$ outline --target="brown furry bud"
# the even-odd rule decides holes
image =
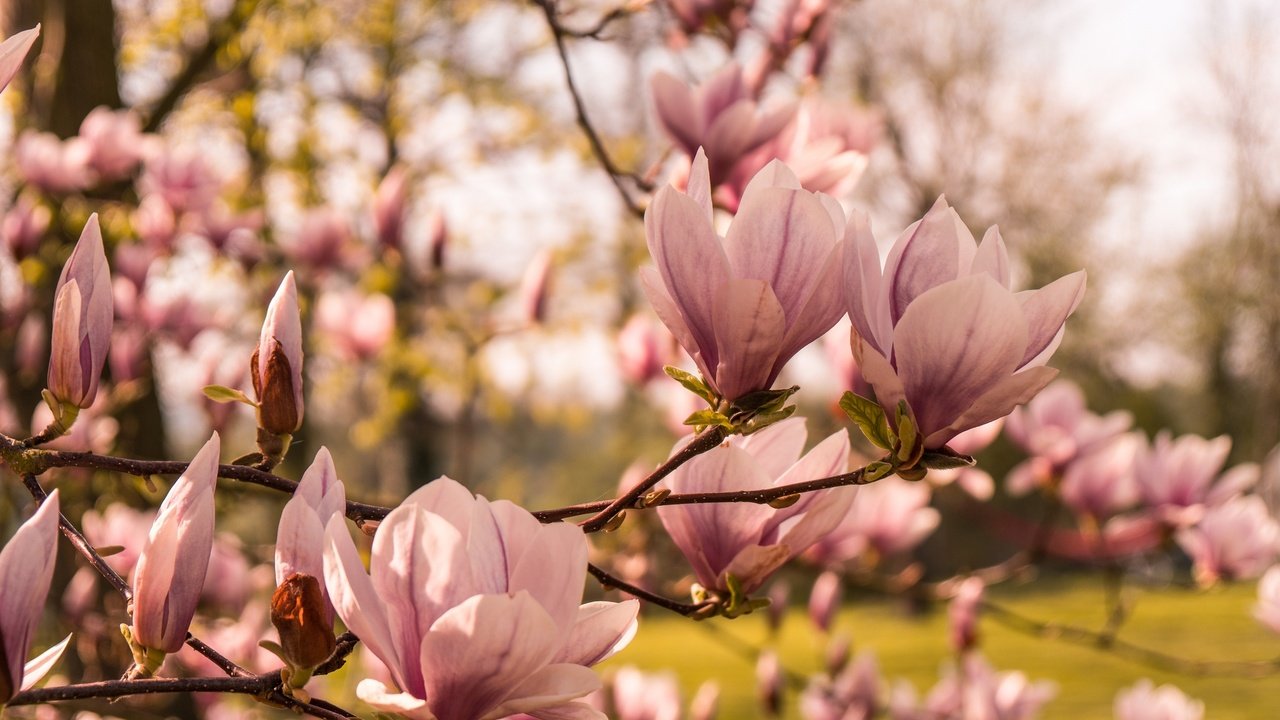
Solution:
[[[301,573],[293,573],[286,578],[274,592],[271,604],[271,621],[279,633],[285,660],[296,668],[313,668],[326,660],[334,651],[336,644],[331,621],[326,618],[323,595],[317,578]]]

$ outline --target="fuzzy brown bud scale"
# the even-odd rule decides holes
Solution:
[[[274,343],[264,374],[259,372],[260,362],[259,350],[255,350],[251,358],[251,370],[252,382],[258,401],[258,418],[260,427],[275,435],[289,435],[297,431],[301,424],[301,414],[297,406],[292,379],[292,368],[280,344]]]
[[[324,662],[334,651],[336,646],[331,619],[326,618],[324,597],[316,577],[301,573],[295,573],[288,576],[277,588],[273,594],[271,604],[271,621],[279,633],[285,661],[297,668],[313,668]]]

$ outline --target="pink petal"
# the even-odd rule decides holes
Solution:
[[[774,378],[772,371],[785,330],[784,312],[773,292],[765,281],[752,279],[731,279],[724,283],[716,305],[715,324],[715,340],[719,355],[714,378],[716,389],[726,398],[733,400],[754,391],[769,389]]]
[[[969,273],[976,251],[976,243],[958,215],[946,202],[944,197],[939,197],[936,203],[922,219],[908,228],[895,243],[886,261],[884,276],[889,288],[890,312],[895,325],[899,324],[909,305],[918,297],[930,289]]]
[[[892,327],[884,295],[879,252],[865,213],[855,211],[846,226],[843,259],[843,283],[845,291],[845,301],[850,319],[858,334],[877,351],[884,355],[889,353],[892,334]]]
[[[0,612],[0,649],[11,666],[0,670],[9,672],[9,687],[21,688],[23,680],[23,661],[28,653],[43,611],[56,560],[58,527],[60,507],[58,491],[54,490],[40,506],[32,517],[22,524],[0,551],[0,588],[4,588],[3,612]]]
[[[906,310],[894,331],[894,354],[895,364],[922,436],[928,436],[952,423],[984,394],[1013,373],[1020,363],[1026,347],[1027,335],[1021,309],[1011,293],[985,274],[968,276],[933,288],[916,298]],[[995,418],[989,416],[972,427]]]
[[[703,147],[708,155],[710,182],[714,186],[724,182],[733,166],[748,152],[753,148],[757,121],[755,102],[748,100],[741,100],[722,112],[711,121],[702,139]]]
[[[519,685],[547,664],[562,641],[556,624],[526,591],[513,596],[503,595],[479,595],[468,598],[448,611],[438,619],[422,642],[421,663],[427,681],[426,698],[432,710],[440,720],[472,720],[485,717],[510,697]]]
[[[742,548],[725,568],[716,582],[711,586],[722,590],[727,588],[727,575],[734,575],[742,587],[743,592],[749,593],[759,588],[770,575],[789,560],[793,555],[790,546],[784,545],[753,545]]]
[[[791,320],[813,293],[818,282],[826,277],[825,268],[838,237],[827,210],[814,195],[805,191],[774,188],[756,193],[743,202],[726,236],[724,246],[732,272],[737,277],[763,280],[769,284]]]
[[[822,270],[818,279],[811,287],[811,293],[796,313],[788,313],[788,327],[774,370],[775,375],[779,373],[786,361],[834,327],[844,313],[844,293],[841,284],[843,245],[842,241],[832,247],[826,259],[822,263]]]
[[[404,687],[411,686],[404,674],[404,664],[393,641],[387,608],[362,565],[356,548],[347,530],[344,518],[334,516],[328,523],[325,534],[324,566],[326,586],[337,613],[349,630],[358,636],[374,655],[386,665],[397,685]],[[420,686],[422,682],[420,676],[414,683]]]
[[[475,495],[463,485],[445,475],[415,490],[408,496],[402,504],[412,504],[441,517],[456,528],[463,538],[468,536],[477,500]]]
[[[638,629],[637,618],[639,603],[635,599],[622,602],[595,602],[583,604],[578,610],[576,620],[554,662],[567,662],[587,666],[592,666],[610,657],[630,643]]]
[[[375,679],[368,678],[360,681],[355,694],[363,701],[380,710],[414,720],[437,720],[436,716],[428,709],[426,701],[405,692],[394,692],[381,682]]]
[[[549,665],[540,669],[511,691],[510,697],[496,711],[485,717],[500,718],[511,714],[558,707],[584,696],[600,688],[602,683],[593,671],[581,665],[565,663]]]
[[[0,92],[6,87],[17,73],[40,32],[41,25],[15,34],[0,43]]]
[[[753,205],[760,202],[759,198],[767,194],[774,189],[797,190],[802,189],[802,185],[792,169],[779,160],[773,159],[754,175],[748,183],[742,194],[739,205]]]
[[[713,213],[712,192],[710,181],[708,163],[705,151],[700,146],[691,165],[686,189],[686,193],[703,211],[708,223],[712,223],[714,219]]]
[[[1058,375],[1058,370],[1045,367],[1031,367],[1003,379],[974,401],[958,418],[943,428],[932,433],[926,437],[926,447],[939,447],[960,432],[986,423],[1006,415],[1016,406],[1027,402]]]
[[[1010,287],[1011,273],[1007,249],[997,227],[993,225],[985,234],[974,258],[972,268],[973,273],[985,272],[1006,288]]]
[[[801,417],[793,417],[774,424],[763,430],[734,440],[738,447],[750,453],[766,476],[773,478],[779,477],[801,457],[807,437],[806,420]]]
[[[704,362],[701,350],[675,302],[667,290],[656,268],[643,266],[640,270],[641,287],[654,311],[676,340],[693,359],[706,378],[714,377],[710,369]],[[714,348],[708,348],[710,357],[715,357]]]
[[[532,541],[523,546],[523,553],[511,571],[508,592],[528,591],[550,615],[562,632],[568,632],[575,623],[586,577],[587,555],[587,542],[581,528],[563,521],[542,526]]]
[[[25,664],[23,671],[21,690],[28,690],[45,677],[62,656],[73,636],[70,634],[61,641]]]
[[[666,131],[688,154],[693,155],[701,143],[703,132],[703,127],[691,93],[687,85],[676,78],[664,72],[658,72],[650,79],[650,87],[658,120]]]
[[[1057,280],[1041,289],[1018,294],[1027,324],[1027,345],[1020,367],[1033,363],[1044,364],[1061,338],[1060,333],[1066,320],[1077,308],[1083,297],[1086,279],[1085,271],[1078,271]]]

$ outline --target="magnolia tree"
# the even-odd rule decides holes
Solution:
[[[1135,558],[1189,559],[1188,581],[1200,586],[1261,577],[1256,619],[1280,633],[1280,528],[1254,489],[1258,466],[1225,467],[1230,439],[1141,434],[1125,411],[1100,417],[1087,409],[1082,392],[1048,365],[1086,291],[1083,269],[1033,289],[1014,290],[1015,263],[995,226],[978,241],[944,197],[888,244],[874,235],[868,215],[847,200],[882,129],[873,109],[836,107],[810,91],[802,99],[765,97],[770,78],[781,73],[818,87],[838,10],[823,3],[779,3],[771,16],[728,2],[671,1],[658,8],[622,5],[581,28],[548,0],[538,0],[593,157],[643,229],[649,256],[635,281],[654,314],[634,314],[618,334],[619,367],[637,388],[663,382],[683,395],[661,395],[679,430],[665,462],[628,473],[614,497],[537,511],[480,495],[450,477],[414,477],[410,493],[389,506],[358,501],[386,490],[344,484],[328,448],[306,453],[297,482],[284,472],[298,462],[313,378],[306,359],[315,346],[357,369],[393,355],[395,372],[360,385],[363,394],[395,404],[396,374],[412,366],[414,325],[396,314],[413,296],[449,303],[443,260],[447,233],[437,215],[408,240],[412,167],[391,166],[364,209],[368,244],[354,244],[348,219],[328,208],[310,210],[290,234],[269,235],[249,192],[232,211],[226,188],[198,154],[174,149],[127,111],[94,110],[73,139],[24,133],[13,152],[22,187],[2,221],[6,267],[35,268],[68,224],[78,233],[42,316],[38,272],[4,274],[0,310],[20,319],[14,368],[47,363],[42,404],[27,434],[0,401],[0,477],[36,502],[0,554],[0,698],[15,714],[95,698],[187,694],[199,715],[226,717],[234,694],[324,719],[367,713],[448,720],[714,717],[717,689],[707,685],[685,706],[675,676],[621,667],[602,678],[592,667],[622,651],[657,612],[713,624],[760,612],[777,622],[788,598],[771,579],[787,564],[814,569],[808,608],[817,633],[830,639],[822,672],[804,677],[766,647],[751,647],[763,711],[813,718],[1032,718],[1055,696],[1054,683],[994,667],[981,655],[981,616],[1034,635],[1085,643],[1164,672],[1256,674],[1268,663],[1206,663],[1122,640],[1124,564]],[[130,403],[163,335],[190,350],[211,326],[232,325],[179,292],[161,302],[154,267],[180,261],[182,236],[199,236],[216,255],[278,281],[255,342],[222,341],[205,351],[197,373],[157,382],[186,383],[213,432],[189,461],[141,459],[113,452],[115,432],[141,410]],[[696,83],[657,71],[646,84],[671,156],[644,176],[620,169],[582,104],[568,48],[578,38],[598,39],[616,21],[653,14],[680,43],[719,42],[741,58]],[[850,587],[947,602],[953,660],[927,695],[882,677],[874,656],[833,631],[834,614]],[[1098,630],[1028,619],[986,598],[986,586],[1017,579],[1050,558],[1101,571],[1108,586],[1108,620]],[[918,563],[901,562],[940,525],[930,497],[946,485],[999,524],[1022,548],[1001,561],[956,575],[926,577]],[[826,348],[846,426],[811,442],[792,387],[777,387],[790,359],[813,344]],[[251,568],[234,535],[216,529],[237,514],[217,499],[241,484],[290,496],[272,523],[274,570]],[[552,257],[539,255],[514,291],[515,319],[482,316],[460,329],[472,349],[545,320]],[[112,479],[140,478],[141,505],[159,500],[161,478],[176,476],[154,512],[112,502],[72,516],[61,513],[69,488],[45,489],[87,470]],[[997,483],[972,457],[1002,434],[1028,456],[1003,479],[1005,495],[1041,494],[1043,517],[1033,523],[992,508]],[[1145,679],[1114,698],[1117,718],[1203,718],[1205,704]],[[40,36],[36,27],[0,44],[0,84],[12,81]],[[396,290],[370,290],[334,278],[375,267],[404,274]],[[44,643],[41,629],[55,610],[84,642]],[[257,438],[229,432],[237,402],[253,408]],[[65,679],[89,668],[118,668],[119,679]],[[79,567],[63,589],[53,586],[58,565]],[[97,602],[97,577],[123,602]],[[78,557],[58,557],[59,533]],[[61,661],[65,675],[36,687]]]

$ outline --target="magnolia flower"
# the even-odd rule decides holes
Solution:
[[[351,237],[350,225],[346,217],[336,209],[328,206],[306,209],[293,233],[279,234],[279,244],[291,261],[317,272],[323,272],[345,266],[351,253],[348,247]]]
[[[1151,444],[1142,443],[1135,460],[1135,473],[1142,500],[1160,519],[1173,526],[1193,525],[1202,515],[1206,506],[1220,505],[1246,491],[1257,482],[1259,471],[1257,465],[1245,464],[1219,475],[1231,449],[1231,439],[1224,435],[1210,440],[1191,434],[1174,439],[1168,431],[1161,431]]]
[[[258,410],[259,426],[276,435],[289,435],[301,427],[304,409],[302,372],[303,360],[301,324],[294,274],[291,270],[285,277],[268,307],[258,344],[251,358],[252,383],[259,403]]]
[[[1138,490],[1134,475],[1135,454],[1143,440],[1140,433],[1128,433],[1115,437],[1107,443],[1076,459],[1066,467],[1059,490],[1062,501],[1075,512],[1102,522],[1131,507],[1138,500]]]
[[[316,329],[332,341],[343,358],[357,361],[368,360],[377,356],[392,338],[395,330],[395,306],[390,297],[381,293],[364,294],[353,288],[340,291],[327,291],[321,295],[316,305],[314,319]]]
[[[94,403],[100,376],[109,351],[113,316],[112,286],[97,217],[94,213],[86,224],[79,241],[63,269],[56,290],[48,381],[49,390],[61,403],[85,409]]]
[[[0,43],[0,92],[6,87],[21,68],[23,62],[40,33],[41,25],[15,34]]]
[[[31,661],[24,664],[44,609],[56,560],[59,517],[59,491],[54,490],[0,551],[0,587],[5,589],[0,596],[0,708],[19,691],[31,687],[43,677],[57,660],[66,646],[68,638]],[[0,46],[0,62],[3,62],[3,46]]]
[[[731,575],[746,594],[760,587],[772,572],[835,528],[848,509],[853,493],[845,487],[802,495],[794,504],[782,509],[756,503],[720,503],[658,506],[661,522],[690,563],[700,583],[709,590],[729,591]],[[721,446],[695,457],[678,468],[663,483],[677,494],[736,490],[757,490],[839,474],[847,471],[849,448],[847,432],[838,430],[801,457],[807,434],[803,418],[790,418],[749,436],[734,436]],[[687,438],[674,448],[680,450]]]
[[[333,517],[345,517],[346,506],[345,487],[337,475],[330,452],[322,446],[281,513],[275,552],[275,581],[278,587],[291,575],[304,574],[321,580],[324,576],[323,552],[325,527]],[[334,611],[327,592],[322,584],[319,589],[324,599],[326,617],[332,622]]]
[[[588,668],[625,646],[634,634],[637,601],[580,603],[587,564],[587,541],[579,528],[565,523],[542,524],[515,504],[476,497],[452,479],[442,478],[414,492],[380,524],[373,543],[370,574],[365,572],[341,516],[332,517],[326,527],[324,562],[326,584],[338,615],[389,670],[396,689],[374,679],[364,679],[356,694],[379,709],[419,720],[490,720],[524,712],[539,718],[601,718],[586,705],[575,701],[601,686]]]
[[[1064,323],[1082,299],[1086,276],[1081,270],[1036,291],[1011,293],[1007,251],[996,227],[990,228],[979,247],[954,210],[941,197],[924,218],[907,228],[894,244],[882,272],[877,246],[864,215],[856,215],[849,226],[844,266],[847,306],[854,328],[851,346],[866,379],[875,389],[878,401],[891,418],[904,400],[926,448],[939,448],[959,433],[1008,414],[1016,405],[1027,402],[1053,379],[1057,371],[1044,366],[1061,340]]]
[[[25,182],[52,194],[65,194],[88,187],[91,183],[91,172],[88,166],[91,149],[86,141],[78,137],[62,140],[52,133],[45,133],[27,130],[19,138],[13,149],[13,161],[20,175]]]
[[[814,625],[824,632],[829,632],[836,614],[840,609],[843,593],[843,586],[841,577],[833,571],[828,570],[819,575],[812,586],[808,606],[809,616]]]
[[[827,196],[803,191],[791,170],[776,161],[757,174],[745,192],[739,211],[723,239],[714,230],[706,156],[699,152],[693,166],[687,195],[667,186],[658,193],[645,216],[646,236],[657,268],[642,268],[641,278],[648,299],[664,323],[697,364],[705,379],[722,397],[732,401],[756,391],[768,390],[787,361],[797,352],[827,331],[840,316],[839,261],[844,220],[839,204]]]
[[[950,669],[928,695],[921,707],[918,703],[915,692],[905,680],[896,686],[890,701],[889,716],[894,720],[935,720],[939,718],[998,718],[1002,720],[1033,720],[1043,706],[1056,695],[1056,686],[1050,681],[1031,682],[1021,671],[998,672],[977,653],[969,653],[961,662],[959,672]]]
[[[977,631],[979,611],[985,588],[985,584],[980,577],[972,576],[962,580],[948,606],[948,613],[951,645],[958,652],[964,652],[976,646],[978,635]]]
[[[1197,581],[1204,586],[1212,585],[1220,579],[1249,579],[1257,576],[1275,560],[1280,546],[1280,524],[1271,516],[1265,503],[1261,498],[1252,495],[1233,499],[1219,505],[1208,508],[1196,526],[1179,531],[1175,536],[1178,543],[1193,561]]]
[[[826,565],[838,565],[862,556],[870,551],[874,555],[865,559],[874,566],[877,558],[907,551],[922,542],[939,524],[941,514],[929,505],[932,489],[926,484],[906,481],[896,477],[890,477],[856,489],[849,511],[834,529],[824,535],[808,554],[809,558]]]
[[[183,645],[203,587],[213,546],[214,510],[214,491],[219,468],[220,438],[215,432],[170,489],[143,545],[133,577],[133,615],[132,640],[143,649],[153,651],[140,665],[150,674],[157,670],[162,657],[151,657],[157,650],[160,654],[177,652]]]
[[[875,655],[868,651],[860,652],[852,664],[848,664],[832,677],[822,675],[814,676],[800,697],[799,707],[801,716],[807,720],[868,720],[876,715],[881,707],[881,678]]]
[[[795,113],[796,103],[789,103],[767,111],[761,109],[752,96],[741,67],[731,62],[701,85],[694,88],[664,72],[657,72],[649,82],[658,121],[671,139],[692,158],[702,149],[709,161],[710,187],[715,187],[726,179],[730,170],[738,160],[781,132]]]
[[[1151,680],[1144,678],[1133,686],[1118,693],[1114,703],[1114,715],[1117,720],[1203,720],[1205,708],[1204,703],[1189,697],[1174,685],[1163,685],[1157,688]]]
[[[617,335],[616,345],[619,368],[624,378],[637,385],[642,385],[663,374],[663,368],[674,356],[674,342],[669,332],[650,316],[637,313],[627,321]]]
[[[145,161],[144,170],[137,184],[140,196],[159,195],[177,213],[202,210],[212,203],[222,184],[222,179],[203,153],[194,147],[154,146]]]
[[[144,144],[140,121],[136,115],[128,111],[117,111],[101,106],[91,111],[81,123],[79,135],[88,145],[88,165],[96,174],[99,180],[111,181],[123,178],[129,175],[142,159]]]
[[[1273,566],[1263,575],[1258,584],[1258,603],[1254,606],[1253,614],[1256,619],[1274,632],[1280,633],[1280,566]]]
[[[612,678],[612,698],[617,720],[681,720],[681,700],[678,680],[673,672],[645,673],[629,665],[618,670]]]
[[[1120,410],[1101,416],[1092,413],[1087,409],[1084,394],[1074,382],[1060,379],[1051,383],[1025,406],[1013,409],[1005,426],[1007,436],[1033,457],[1014,468],[1005,479],[1011,493],[1022,494],[1037,486],[1046,484],[1076,458],[1094,450],[1130,428],[1133,421],[1132,413]]]
[[[408,195],[408,176],[406,166],[396,165],[388,171],[378,186],[372,200],[372,216],[375,233],[379,243],[386,249],[401,249],[404,230],[404,219]]]

